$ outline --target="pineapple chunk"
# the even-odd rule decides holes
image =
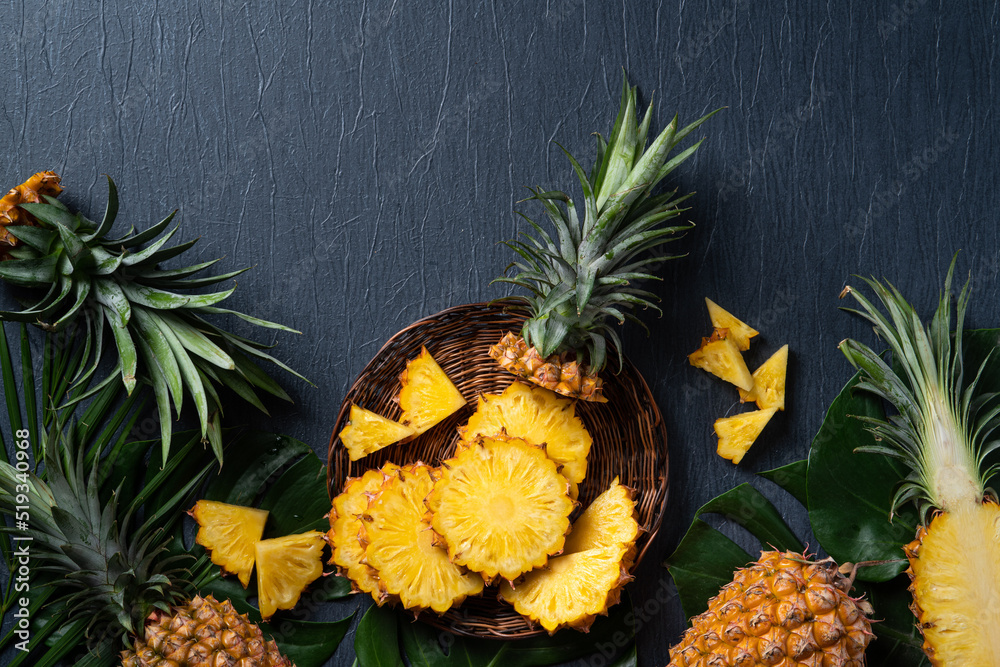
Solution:
[[[752,374],[754,385],[750,391],[740,390],[740,402],[755,401],[758,408],[762,409],[775,407],[784,412],[785,406],[785,387],[788,356],[788,345],[786,344],[777,351]]]
[[[536,445],[545,445],[545,454],[561,467],[560,471],[570,483],[572,498],[578,497],[578,486],[586,476],[587,460],[593,440],[581,421],[575,414],[575,403],[541,387],[534,388],[520,382],[514,382],[499,395],[491,394],[480,396],[477,409],[466,426],[459,429],[461,437],[458,447],[462,450],[480,436],[506,435]]]
[[[508,581],[502,584],[500,590],[501,597],[513,605],[517,612],[540,624],[551,634],[567,625],[586,632],[597,616],[606,614],[608,608],[619,602],[621,587],[632,578],[621,563],[628,550],[625,545],[611,545],[557,557],[550,560],[547,568],[531,571],[514,587]]]
[[[433,514],[432,526],[446,541],[451,560],[481,574],[489,581],[498,575],[512,581],[524,572],[545,565],[549,556],[562,551],[574,502],[568,495],[568,483],[542,449],[516,439],[483,438],[443,463],[440,476],[426,502]]]
[[[728,329],[733,340],[739,350],[744,351],[748,350],[750,345],[749,339],[756,336],[759,332],[737,318],[711,300],[707,298],[705,300],[713,327],[717,329]]]
[[[727,329],[715,329],[711,337],[702,339],[702,343],[699,349],[689,355],[690,364],[707,371],[726,381],[731,383],[742,389],[749,391],[753,386],[753,378],[736,344]]]
[[[308,585],[322,575],[322,551],[325,543],[323,533],[319,531],[310,531],[305,533],[260,541],[256,543],[256,557],[258,572],[258,602],[262,619],[268,619],[279,609],[292,609]]]
[[[731,460],[734,464],[738,464],[762,431],[777,410],[776,406],[716,420],[714,428],[719,439],[716,453],[722,457]]]
[[[264,510],[227,504],[203,499],[198,501],[189,513],[199,525],[196,542],[210,552],[212,562],[222,567],[224,571],[236,574],[243,587],[247,589],[255,561],[255,544],[261,539],[269,513]]]
[[[415,429],[417,435],[425,432],[438,423],[464,406],[466,401],[459,391],[424,346],[419,356],[407,363],[407,367],[400,377],[402,388],[399,395],[399,403],[403,413],[401,422]]]
[[[627,547],[627,552],[623,560],[623,565],[626,569],[630,568],[635,554],[635,542],[640,532],[632,489],[621,484],[616,476],[609,488],[595,499],[578,518],[565,542],[563,555],[616,545],[623,545]]]
[[[450,560],[447,551],[438,544],[438,538],[429,525],[424,500],[434,485],[431,467],[420,462],[400,469],[386,479],[379,494],[369,508],[364,537],[367,543],[366,563],[377,570],[383,589],[375,598],[380,605],[388,596],[395,596],[408,609],[430,609],[442,614],[453,606],[461,603],[469,595],[477,595],[483,590],[484,582],[478,574],[470,573]]]
[[[393,474],[399,467],[387,462],[381,470],[368,470],[362,477],[349,480],[345,483],[343,492],[333,499],[330,517],[331,528],[327,535],[332,548],[332,557],[331,562],[339,567],[341,573],[351,579],[358,590],[371,594],[377,594],[379,590],[379,580],[375,571],[365,563],[365,545],[360,538],[363,526],[362,516],[367,512],[371,499],[377,495],[388,476]]]
[[[370,411],[361,408],[352,404],[348,423],[339,435],[341,441],[347,449],[351,461],[356,461],[372,453],[406,438],[414,436],[417,432],[414,428],[401,424]]]

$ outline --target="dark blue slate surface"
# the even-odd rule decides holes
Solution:
[[[689,217],[698,225],[678,246],[690,255],[663,270],[663,318],[652,319],[649,339],[631,327],[625,334],[628,353],[645,373],[670,425],[671,497],[667,519],[631,590],[639,605],[669,579],[658,563],[676,544],[699,504],[761,471],[802,457],[827,405],[851,373],[835,347],[847,335],[868,338],[861,323],[838,311],[837,295],[852,273],[886,275],[923,307],[930,307],[953,253],[962,250],[957,268],[975,282],[971,324],[997,326],[1000,259],[998,232],[998,4],[910,0],[878,3],[624,2],[282,2],[279,9],[250,3],[15,2],[0,7],[7,42],[0,56],[0,126],[9,146],[0,177],[11,186],[36,170],[52,168],[62,174],[72,202],[98,210],[105,194],[102,172],[114,176],[123,195],[123,218],[142,226],[178,206],[184,237],[203,236],[194,254],[203,259],[226,254],[225,269],[252,264],[233,300],[237,308],[300,328],[304,336],[277,335],[278,356],[310,375],[318,389],[287,381],[297,405],[255,422],[309,442],[323,456],[340,399],[359,370],[391,334],[418,318],[451,305],[499,297],[501,288],[487,284],[509,262],[509,251],[496,243],[523,228],[512,211],[528,185],[572,188],[573,178],[553,139],[589,161],[593,131],[610,131],[623,66],[645,100],[655,96],[659,128],[677,111],[683,120],[726,106],[704,129],[705,145],[671,180],[680,190],[697,190]],[[750,366],[785,342],[791,346],[789,406],[738,468],[714,456],[713,419],[736,410],[735,392],[688,367],[685,358],[708,328],[702,298],[708,295],[762,329]],[[640,636],[640,665],[660,665],[685,625],[678,603],[656,612]],[[807,536],[805,514],[768,482],[758,482]],[[351,664],[350,635],[332,664]]]

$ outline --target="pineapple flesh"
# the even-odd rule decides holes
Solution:
[[[550,555],[561,553],[569,526],[569,516],[575,504],[568,494],[568,483],[542,449],[518,439],[481,438],[443,464],[440,476],[426,502],[433,513],[432,524],[448,545],[448,554],[453,561],[483,575],[489,581],[498,576],[511,581],[528,570],[544,565]]]
[[[572,530],[566,540],[563,554],[569,554],[614,545],[622,545],[627,547],[623,564],[626,569],[630,569],[635,553],[635,543],[641,531],[637,520],[638,514],[635,506],[633,490],[621,484],[616,476],[609,488],[593,501],[572,525]]]
[[[713,328],[720,329],[727,329],[730,336],[740,351],[747,351],[750,346],[750,339],[760,333],[706,297],[705,300]]]
[[[373,596],[380,605],[387,599],[398,599],[405,608],[417,610],[429,609],[441,614],[460,603],[469,595],[477,595],[482,591],[484,583],[481,577],[452,562],[429,524],[424,500],[434,486],[431,467],[418,463],[397,470],[385,480],[378,495],[372,502],[365,521],[366,563],[377,570],[382,590]]]
[[[754,401],[759,409],[774,407],[783,411],[785,407],[785,390],[788,355],[788,345],[785,344],[757,369],[752,374],[754,384],[751,390],[747,391],[740,389],[740,403]]]
[[[738,464],[755,441],[778,408],[771,408],[744,413],[716,420],[714,427],[718,439],[717,454],[722,457],[731,460],[734,464]]]
[[[356,461],[397,442],[416,435],[417,431],[413,427],[404,425],[352,404],[348,423],[339,434],[341,442],[347,450],[351,461]]]
[[[258,602],[262,618],[268,619],[279,609],[287,610],[293,608],[307,586],[322,575],[322,551],[325,543],[323,533],[319,531],[310,531],[305,533],[264,540],[256,543],[256,553],[258,588]]]
[[[574,403],[540,387],[532,387],[521,382],[514,382],[499,395],[491,394],[480,396],[477,410],[470,418],[467,425],[459,429],[461,437],[459,449],[474,443],[477,437],[503,435],[521,439],[533,445],[545,445],[545,454],[560,467],[560,471],[570,484],[572,498],[578,497],[578,486],[586,477],[587,461],[593,439],[575,413]]]
[[[709,600],[707,611],[691,619],[691,625],[677,645],[670,649],[670,667],[705,667],[717,665],[762,665],[834,667],[864,667],[864,652],[872,637],[869,604],[850,597],[852,581],[838,572],[837,565],[830,559],[813,563],[805,554],[772,551],[762,552],[759,561],[735,572],[733,581],[723,587],[717,596]]]
[[[199,525],[196,542],[210,552],[213,563],[222,567],[225,572],[236,574],[243,587],[247,589],[255,561],[255,544],[261,539],[269,513],[264,510],[248,507],[237,506],[203,499],[198,501],[189,513]]]
[[[711,337],[703,338],[700,348],[689,355],[689,363],[693,366],[703,369],[722,379],[735,385],[739,388],[748,391],[753,388],[753,378],[735,342],[728,329],[715,329]]]
[[[407,363],[407,367],[400,377],[402,386],[399,396],[399,404],[403,413],[401,420],[403,424],[413,428],[418,435],[426,431],[464,406],[466,402],[462,395],[424,346],[423,346],[420,355]]]

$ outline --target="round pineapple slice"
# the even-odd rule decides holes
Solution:
[[[269,512],[260,509],[238,506],[204,499],[198,501],[189,513],[199,525],[196,542],[210,552],[212,562],[222,567],[224,571],[236,575],[244,588],[248,586],[255,560],[255,544],[261,539]]]
[[[418,463],[398,470],[387,479],[368,509],[364,533],[367,563],[378,571],[378,578],[383,588],[383,595],[372,595],[381,604],[387,596],[394,596],[408,609],[431,609],[438,613],[443,613],[469,596],[481,593],[484,583],[482,578],[451,562],[445,549],[437,545],[438,541],[426,518],[427,511],[424,501],[434,484],[431,467]]]
[[[260,541],[256,545],[256,553],[258,588],[258,600],[261,616],[266,620],[279,609],[290,609],[294,607],[305,588],[322,574],[322,551],[325,543],[323,533],[319,531],[309,531],[304,533]]]
[[[622,545],[612,545],[557,557],[550,560],[547,568],[530,572],[514,587],[505,581],[500,588],[501,597],[513,605],[516,611],[532,621],[540,624],[551,634],[564,627],[571,627],[584,631],[588,630],[597,615],[606,614],[607,610],[619,601],[621,588],[632,578],[621,563],[629,548]]]
[[[481,574],[490,581],[497,575],[511,581],[524,572],[545,564],[549,556],[561,552],[569,525],[569,516],[575,504],[568,494],[568,483],[542,449],[518,439],[481,438],[443,464],[440,477],[427,501],[433,514],[432,526],[444,538],[453,561]]]
[[[399,396],[399,404],[403,413],[400,421],[405,425],[414,429],[418,435],[423,433],[465,405],[466,401],[457,388],[426,349],[422,347],[420,355],[415,359],[408,361],[406,369],[400,376],[402,386]]]
[[[592,444],[592,438],[575,412],[575,403],[541,387],[535,388],[520,382],[514,382],[500,394],[489,394],[480,396],[477,409],[466,426],[459,429],[461,436],[459,448],[463,448],[480,436],[493,436],[503,434],[537,445],[545,445],[547,455],[561,467],[560,471],[571,484],[571,494],[574,499],[578,496],[578,486],[586,476],[587,460]]]
[[[619,483],[617,476],[609,488],[594,500],[573,524],[571,533],[567,536],[563,554],[570,554],[610,546],[624,545],[628,548],[622,563],[627,570],[631,567],[635,554],[635,542],[641,530],[637,521],[638,515],[633,498],[634,490]]]

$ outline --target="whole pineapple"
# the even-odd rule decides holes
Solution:
[[[652,103],[639,122],[636,107],[636,89],[624,81],[620,111],[608,141],[598,135],[597,159],[588,177],[574,158],[566,153],[582,186],[584,201],[583,221],[572,199],[566,192],[533,190],[531,199],[541,202],[556,232],[556,239],[529,219],[538,236],[525,235],[527,240],[507,242],[520,256],[512,265],[518,274],[497,279],[528,289],[532,295],[509,298],[526,306],[530,314],[518,337],[509,332],[489,353],[503,367],[521,378],[565,395],[589,401],[603,401],[602,382],[598,375],[607,362],[609,340],[621,363],[621,344],[612,324],[636,319],[629,311],[634,305],[655,308],[655,295],[634,286],[639,281],[657,279],[649,270],[650,265],[673,258],[664,254],[642,258],[643,252],[658,248],[692,225],[662,226],[685,210],[678,207],[690,195],[678,197],[675,192],[651,196],[654,187],[699,147],[700,141],[668,160],[670,151],[713,114],[709,114],[678,131],[676,118],[646,147],[652,115]]]
[[[760,665],[783,667],[863,667],[865,650],[872,637],[869,604],[850,597],[851,580],[840,573],[833,560],[811,561],[805,554],[771,551],[762,553],[759,561],[735,572],[733,581],[722,588],[717,596],[710,600],[707,611],[693,618],[680,643],[671,649],[669,667],[754,667]]]

